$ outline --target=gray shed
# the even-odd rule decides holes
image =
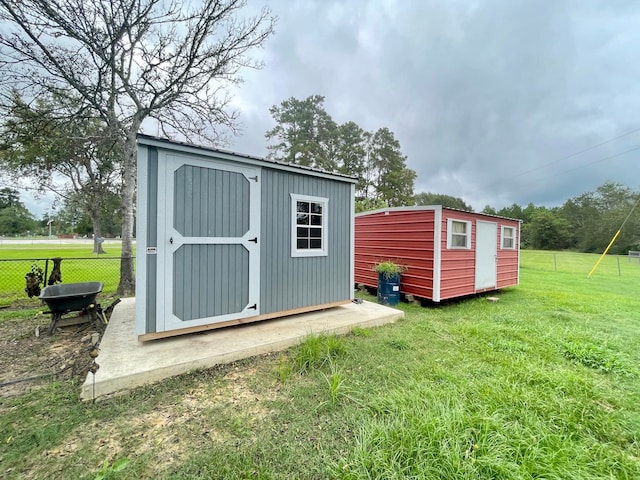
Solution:
[[[354,178],[205,147],[181,143],[145,135],[138,135],[136,302],[136,332],[142,341],[322,309],[350,302],[353,298],[354,270]]]

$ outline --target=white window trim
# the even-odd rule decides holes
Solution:
[[[328,198],[303,195],[291,193],[291,251],[291,257],[311,257],[328,256],[328,206],[329,200]],[[322,224],[322,234],[321,239],[322,245],[322,249],[297,249],[297,201],[323,203]]]
[[[471,241],[472,223],[469,221],[452,218],[447,219],[447,249],[460,250],[471,250]],[[466,233],[467,242],[465,247],[452,245],[452,240],[453,230],[452,226],[453,222],[458,222],[467,224]]]
[[[516,248],[516,228],[511,226],[507,226],[503,225],[502,227],[501,225],[501,241],[500,243],[501,249],[506,250],[515,250]],[[513,237],[507,237],[512,239],[513,243],[511,247],[505,247],[504,245],[505,235],[505,229],[507,228],[511,229],[513,233]]]

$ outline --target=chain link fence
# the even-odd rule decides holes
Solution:
[[[521,250],[521,267],[561,273],[582,273],[588,275],[600,258],[600,254],[591,254],[567,252],[539,251]],[[640,277],[640,257],[632,255],[606,255],[592,275]]]
[[[68,258],[0,259],[0,307],[21,308],[38,308],[40,301],[37,297],[41,288],[54,283],[70,283],[94,281],[103,282],[102,296],[109,296],[115,294],[119,282],[121,257],[117,256],[93,256],[95,257]]]

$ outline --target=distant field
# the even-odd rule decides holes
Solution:
[[[82,240],[65,240],[61,241],[31,240],[18,243],[14,240],[10,241],[5,240],[0,242],[0,259],[25,259],[63,257],[63,258],[78,257],[88,257],[92,256],[93,246],[93,242],[87,238]],[[103,245],[103,249],[107,252],[106,256],[120,256],[121,250],[121,242],[113,240],[107,240]]]
[[[600,258],[600,254],[591,254],[568,252],[560,252],[529,250],[521,250],[521,265],[527,268],[529,267],[547,271],[552,271],[562,273],[583,273],[587,275],[595,265]],[[592,275],[592,277],[603,276],[609,276],[613,277],[618,276],[640,278],[640,261],[636,258],[630,259],[625,255],[607,255],[597,269]]]
[[[121,246],[119,241],[108,241],[102,246],[106,253],[99,255],[93,255],[93,244],[91,240],[78,240],[76,241],[49,241],[45,243],[22,243],[3,241],[0,246],[0,306],[24,307],[28,308],[40,302],[35,298],[29,299],[24,291],[26,284],[25,276],[35,265],[48,275],[53,267],[53,263],[50,259],[58,257],[63,258],[61,269],[63,282],[69,283],[73,282],[100,281],[104,283],[103,295],[107,296],[115,293],[119,282]]]

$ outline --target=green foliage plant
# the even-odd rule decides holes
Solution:
[[[112,473],[116,473],[120,472],[126,468],[129,464],[131,460],[124,458],[115,461],[111,466],[107,460],[104,461],[102,467],[99,471],[94,478],[94,480],[104,480],[110,478]]]
[[[377,273],[382,274],[386,281],[396,276],[402,274],[407,268],[399,264],[390,260],[381,262],[374,264],[374,269]]]
[[[287,356],[281,355],[278,363],[277,370],[277,374],[278,380],[282,383],[288,380],[293,372],[293,367],[290,362],[287,361]]]
[[[566,341],[562,346],[562,354],[566,358],[603,373],[610,373],[616,371],[622,373],[626,370],[614,352],[608,350],[605,346],[596,344],[591,342]]]

